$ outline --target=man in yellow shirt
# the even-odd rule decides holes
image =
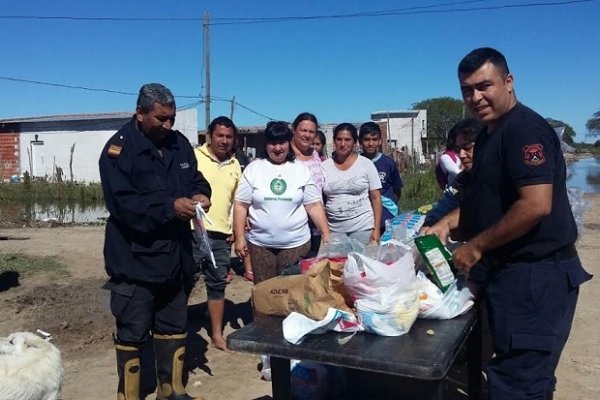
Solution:
[[[208,218],[205,224],[216,263],[215,267],[209,257],[204,257],[202,263],[207,291],[208,305],[212,329],[211,340],[214,347],[224,351],[228,351],[223,333],[223,319],[225,300],[225,289],[230,266],[231,244],[233,242],[231,218],[232,205],[238,182],[241,176],[240,164],[234,155],[234,145],[237,128],[229,118],[221,116],[214,119],[208,127],[209,143],[195,149],[195,153],[199,169],[213,189],[211,200],[212,205],[208,213]]]

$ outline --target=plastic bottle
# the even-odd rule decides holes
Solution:
[[[424,235],[414,239],[417,248],[423,257],[428,271],[434,283],[439,287],[442,292],[445,292],[448,288],[455,280],[455,276],[453,271],[454,267],[451,254],[440,241],[436,235]]]

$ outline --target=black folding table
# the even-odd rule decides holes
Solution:
[[[417,399],[446,399],[446,378],[449,370],[460,350],[466,345],[469,376],[469,399],[479,399],[481,390],[481,330],[478,315],[478,308],[474,308],[465,314],[450,320],[417,320],[407,334],[396,337],[386,337],[362,332],[357,334],[345,344],[339,344],[338,339],[347,337],[347,333],[328,332],[323,334],[309,334],[301,344],[295,345],[284,340],[282,332],[282,317],[257,317],[255,321],[228,336],[228,346],[231,350],[267,355],[271,355],[271,366],[273,398],[277,400],[290,399],[290,359],[306,360],[379,374],[396,376],[403,382],[399,389],[410,387],[411,391],[418,387]]]

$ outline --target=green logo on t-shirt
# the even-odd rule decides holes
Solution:
[[[271,181],[270,186],[271,191],[276,195],[280,195],[284,193],[286,191],[287,187],[286,181],[280,178],[276,178]]]

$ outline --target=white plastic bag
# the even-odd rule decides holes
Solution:
[[[260,357],[262,365],[260,373],[261,373],[262,378],[266,381],[271,381],[272,379],[272,375],[270,361],[270,356],[268,355],[260,355]]]
[[[344,269],[343,281],[348,293],[355,298],[355,305],[360,322],[367,331],[386,336],[398,336],[408,332],[418,315],[418,287],[414,270],[414,261],[411,248],[399,242],[391,242],[374,249],[368,249],[368,253],[374,258],[354,252],[349,253]]]
[[[467,286],[459,287],[456,280],[444,293],[432,282],[428,279],[422,271],[418,271],[417,277],[419,288],[419,313],[418,317],[424,319],[451,319],[464,313],[470,309],[474,304],[473,300],[475,296]]]
[[[355,332],[363,330],[353,313],[333,308],[329,308],[326,317],[319,321],[316,321],[296,312],[292,312],[283,320],[282,325],[284,339],[293,344],[297,344],[301,342],[308,333],[319,334],[331,330],[339,332]]]

